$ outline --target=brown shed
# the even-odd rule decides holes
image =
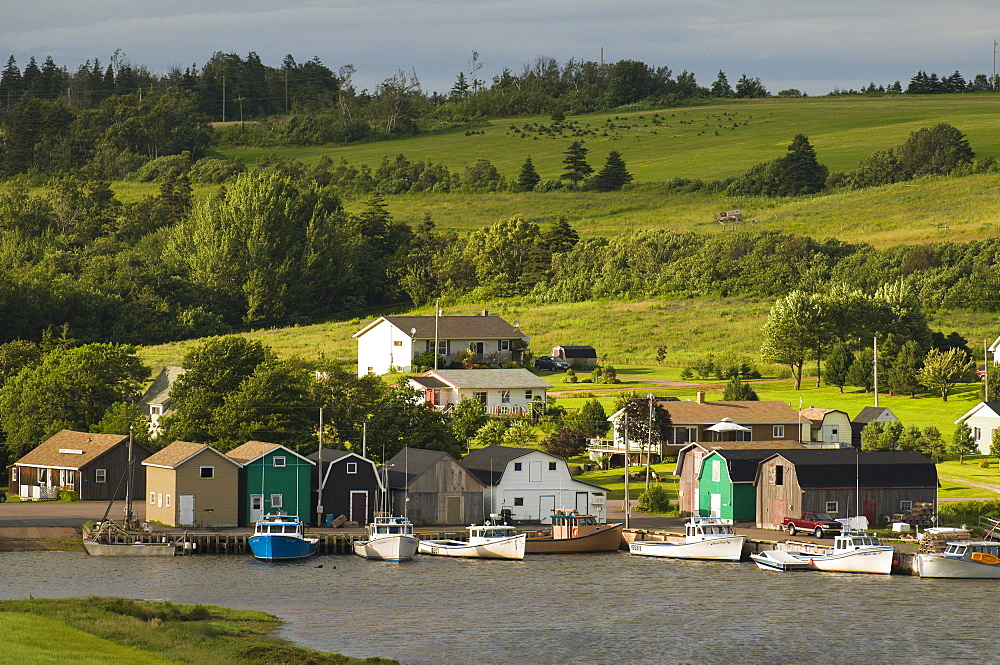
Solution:
[[[481,523],[484,517],[483,505],[484,484],[468,470],[446,452],[411,448],[404,448],[382,467],[386,474],[393,514],[398,515],[406,514],[415,525],[451,525]]]
[[[237,526],[239,522],[239,474],[240,464],[209,445],[176,441],[145,460],[147,497],[146,520],[170,526]]]

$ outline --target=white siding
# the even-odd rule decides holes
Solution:
[[[407,331],[402,331],[387,321],[383,321],[358,338],[358,376],[363,376],[371,372],[379,375],[388,373],[390,368],[394,366],[404,371],[411,371],[414,352],[413,341]],[[423,351],[421,340],[419,352]]]
[[[573,480],[564,460],[539,451],[530,453],[508,462],[499,485],[487,488],[487,511],[498,514],[503,508],[511,508],[514,520],[538,520],[546,524],[551,522],[550,515],[541,515],[542,496],[555,496],[555,508],[575,509],[579,510],[577,492],[587,492],[590,505],[587,512],[600,517],[601,521],[606,521],[604,498],[607,494],[600,488]],[[540,480],[529,480],[529,469],[540,464]],[[556,465],[554,470],[548,468],[553,461]],[[515,499],[521,499],[521,505],[515,505]],[[519,464],[520,470],[514,467]]]

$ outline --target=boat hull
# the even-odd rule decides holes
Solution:
[[[258,559],[269,561],[302,559],[315,554],[318,544],[318,539],[271,534],[273,535],[254,535],[249,540],[249,544],[254,557]]]
[[[151,544],[141,543],[125,543],[119,544],[99,543],[85,538],[83,542],[86,552],[92,556],[175,556],[178,548],[172,543],[155,543]]]
[[[937,554],[919,554],[916,559],[919,577],[934,578],[982,579],[1000,579],[1000,565],[983,563],[964,558],[960,559],[947,557]]]
[[[809,571],[809,563],[799,559],[784,551],[776,550],[766,550],[750,555],[751,560],[760,568],[766,570],[772,570],[788,572],[791,571]]]
[[[391,535],[368,540],[354,542],[354,550],[355,554],[367,559],[398,562],[410,560],[417,553],[418,541],[413,535]]]
[[[546,538],[530,538],[526,540],[525,549],[526,554],[590,553],[597,552],[617,551],[622,545],[622,524],[616,524],[594,533],[572,538],[555,539],[550,537]]]
[[[731,561],[739,561],[742,557],[743,546],[747,536],[736,535],[717,538],[707,539],[689,543],[673,543],[658,541],[635,541],[629,544],[629,552],[634,555],[668,558]]]
[[[826,572],[833,572],[879,574],[890,574],[895,552],[891,546],[881,546],[875,548],[838,553],[824,554],[801,554],[797,556],[808,563],[810,568]]]
[[[419,553],[424,554],[441,556],[519,560],[524,559],[526,535],[520,534],[512,537],[494,540],[490,542],[474,544],[467,542],[451,540],[420,540],[418,548]]]

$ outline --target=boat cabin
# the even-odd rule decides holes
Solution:
[[[473,525],[468,527],[470,543],[476,539],[491,539],[512,537],[516,535],[515,527],[498,525]]]
[[[399,535],[413,535],[413,525],[406,517],[376,517],[375,522],[369,525],[370,535],[373,537]]]
[[[700,519],[694,516],[685,526],[685,535],[688,537],[717,537],[722,536],[735,535],[734,527],[731,520],[720,518],[716,518]]]
[[[871,547],[878,547],[883,545],[878,537],[869,535],[865,532],[851,531],[847,531],[835,537],[834,549],[834,553]]]
[[[304,536],[304,526],[297,516],[289,515],[285,515],[269,514],[260,518],[255,525],[255,531],[254,535],[281,535]]]
[[[993,564],[994,565],[1000,563],[1000,543],[979,542],[948,543],[944,552],[944,555],[954,558],[966,558],[983,563]]]
[[[562,539],[575,538],[592,534],[601,530],[601,525],[597,517],[590,515],[582,515],[574,511],[557,510],[551,517],[553,539]]]

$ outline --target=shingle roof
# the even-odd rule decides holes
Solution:
[[[463,458],[462,465],[482,482],[488,485],[493,485],[499,482],[509,461],[538,450],[533,448],[521,448],[492,445],[485,448],[474,450]]]
[[[563,357],[567,359],[578,358],[597,358],[597,353],[593,346],[579,345],[563,345],[559,347],[563,350]]]
[[[333,463],[343,458],[355,454],[351,451],[342,449],[334,449],[324,447],[322,450],[323,463]],[[313,461],[319,461],[319,451],[307,455],[307,458]],[[366,459],[359,456],[360,459]]]
[[[789,449],[794,450],[802,450],[806,448],[801,442],[790,440],[761,440],[757,441],[730,441],[708,442],[694,442],[687,445],[678,452],[678,461],[673,475],[680,475],[689,450],[695,447],[699,447],[710,452],[716,450],[745,450],[768,449],[772,451]]]
[[[386,463],[387,471],[387,484],[389,488],[402,488],[407,487],[417,478],[443,458],[447,458],[458,463],[449,454],[443,451],[412,448],[404,448]]]
[[[756,477],[759,462],[776,454],[785,452],[785,449],[767,448],[760,449],[726,450],[717,450],[713,452],[724,458],[729,469],[729,477],[732,482],[753,482]]]
[[[244,465],[256,460],[277,448],[282,447],[278,444],[256,441],[250,441],[228,452],[227,455],[232,459]]]
[[[437,337],[443,339],[514,339],[528,337],[519,329],[497,316],[437,316]],[[414,339],[435,339],[435,316],[391,316],[380,318],[353,335],[357,337],[361,336],[376,324],[383,320],[387,321],[409,336],[411,329],[416,329]]]
[[[232,459],[209,445],[182,441],[175,441],[142,462],[145,465],[175,468],[203,450],[211,450],[220,457],[238,466],[242,466],[242,464]]]
[[[696,401],[675,401],[657,400],[658,404],[670,414],[673,425],[709,425],[721,422],[723,418],[729,418],[734,422],[742,425],[755,424],[786,424],[797,423],[799,419],[798,412],[783,401],[716,401],[700,403]],[[615,420],[622,411],[618,411],[609,418]]]
[[[856,417],[852,419],[852,422],[857,423],[866,423],[873,422],[886,412],[895,417],[887,407],[879,407],[869,406],[862,409]]]
[[[169,396],[170,390],[177,378],[186,372],[185,368],[175,365],[166,365],[157,376],[152,383],[139,400],[140,404],[155,404],[166,405],[169,401]]]
[[[809,420],[813,428],[819,428],[828,414],[840,411],[836,409],[830,409],[810,407],[801,410],[799,412],[802,417]]]
[[[463,370],[430,370],[420,377],[434,376],[459,389],[536,389],[551,390],[553,386],[526,369],[485,369]]]
[[[410,377],[409,380],[426,388],[445,388],[450,386],[448,384],[433,376],[419,376],[415,377]]]
[[[823,488],[851,488],[857,485],[868,488],[911,487],[937,487],[938,483],[936,467],[929,459],[920,453],[905,451],[858,452],[854,449],[808,450],[784,451],[776,453],[795,465],[795,473],[800,487],[812,489]]]
[[[15,463],[19,465],[70,468],[74,469],[81,468],[121,443],[128,440],[128,435],[106,434],[96,434],[67,430],[61,430],[29,452]]]

